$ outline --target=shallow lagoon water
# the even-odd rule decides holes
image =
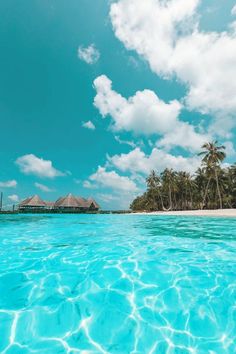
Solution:
[[[192,353],[236,353],[236,219],[218,218],[133,215],[0,215],[0,352],[9,354],[22,353],[161,353],[179,354]]]

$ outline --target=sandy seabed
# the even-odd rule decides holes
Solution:
[[[198,210],[178,211],[169,211],[161,212],[163,211],[153,212],[144,212],[136,213],[134,214],[151,215],[158,215],[177,216],[204,216],[223,217],[236,217],[236,209],[218,209],[216,210]]]

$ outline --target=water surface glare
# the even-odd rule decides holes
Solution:
[[[14,354],[39,353],[152,353],[165,354],[210,353],[236,353],[236,219],[224,218],[130,215],[0,215],[0,353]]]

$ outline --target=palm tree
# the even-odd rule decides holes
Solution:
[[[160,189],[161,185],[161,180],[157,173],[153,170],[152,170],[150,174],[146,179],[149,196],[153,199],[155,204],[157,203],[158,196],[160,198],[162,210],[164,209],[163,201],[162,196]]]
[[[176,173],[177,194],[177,201],[178,209],[185,210],[190,208],[191,210],[193,207],[193,195],[195,191],[197,186],[195,181],[189,172],[181,171],[180,171]]]
[[[197,186],[195,181],[191,175],[190,173],[186,173],[185,178],[186,183],[185,181],[187,191],[189,192],[190,200],[190,209],[193,209],[193,193],[195,190]]]
[[[222,199],[219,185],[218,170],[220,166],[220,163],[225,159],[226,155],[224,151],[225,147],[226,146],[220,145],[219,146],[217,141],[215,141],[206,143],[202,146],[203,151],[199,153],[199,156],[203,156],[202,161],[203,164],[210,172],[211,168],[214,172],[214,173],[217,189],[219,200],[221,210],[222,208]],[[211,173],[208,181],[207,190],[212,177]],[[208,192],[206,191],[205,195]]]
[[[176,189],[176,181],[175,179],[176,175],[175,171],[172,170],[174,169],[170,169],[166,168],[161,175],[163,186],[163,188],[167,190],[168,192],[169,206],[169,210],[172,210],[173,206],[172,194],[174,189]]]
[[[177,172],[171,169],[166,169],[160,174],[154,171],[152,171],[146,180],[147,184],[147,191],[142,195],[135,198],[131,205],[131,210],[155,210],[159,209],[166,210],[176,209],[179,210],[203,208],[205,206],[209,208],[225,207],[236,208],[236,164],[230,166],[226,168],[221,168],[221,163],[225,157],[224,146],[219,145],[217,141],[204,144],[202,148],[203,150],[200,154],[203,158],[201,167],[195,173],[194,177],[187,172],[183,171]]]
[[[221,171],[220,175],[221,183],[223,187],[224,193],[224,200],[225,204],[229,206],[229,208],[236,207],[236,166],[235,164]]]
[[[188,190],[186,176],[187,173],[183,171],[180,171],[176,173],[177,194],[177,209],[182,209],[180,210],[186,209],[187,204],[188,202],[187,198]]]
[[[148,189],[155,189],[157,185],[159,182],[159,177],[153,169],[150,174],[146,179]]]
[[[230,195],[232,199],[232,203],[233,207],[236,207],[236,163],[229,168],[230,183],[229,181],[229,195]]]
[[[207,190],[208,186],[208,180],[206,172],[206,169],[202,167],[203,168],[199,167],[195,173],[195,182],[197,187],[197,191],[196,200],[197,200],[198,208],[200,207],[202,210],[205,202],[205,191]]]
[[[210,184],[211,182],[214,178],[214,170],[211,165],[205,165],[205,167],[203,168],[205,171],[205,173],[207,180],[206,188],[205,188],[203,197],[202,208],[204,207],[206,202],[207,197],[208,195],[208,203],[209,201],[209,193],[211,184]]]

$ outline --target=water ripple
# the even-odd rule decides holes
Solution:
[[[236,219],[124,215],[0,215],[0,353],[51,353],[174,353],[236,353]]]

